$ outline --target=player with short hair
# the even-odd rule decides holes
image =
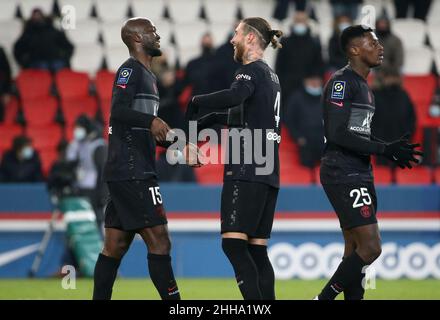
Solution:
[[[326,144],[320,170],[321,184],[339,219],[345,242],[345,248],[343,260],[334,274],[315,300],[332,300],[343,291],[346,300],[363,300],[364,290],[362,283],[365,267],[377,259],[381,253],[381,241],[376,217],[377,201],[370,159],[370,155],[382,155],[393,161],[401,168],[412,168],[411,162],[419,163],[415,155],[423,155],[420,151],[414,149],[420,145],[408,143],[408,136],[389,143],[379,140],[371,135],[371,123],[375,109],[374,97],[366,80],[371,69],[380,65],[383,59],[383,48],[372,29],[361,24],[345,28],[340,38],[341,47],[348,57],[349,62],[347,66],[337,71],[328,82],[324,90],[323,100],[324,120]]]
[[[224,170],[224,182],[221,200],[221,220],[222,248],[233,267],[237,282],[244,299],[275,299],[273,269],[267,254],[267,242],[271,233],[275,208],[279,187],[279,169],[278,146],[280,139],[280,105],[281,91],[278,77],[263,59],[264,50],[270,45],[275,49],[281,47],[276,38],[282,35],[281,31],[272,29],[266,20],[257,17],[242,20],[235,30],[231,43],[234,47],[234,59],[243,65],[236,72],[235,80],[229,89],[218,91],[210,94],[194,96],[188,108],[190,114],[200,109],[225,110],[243,104],[245,128],[254,132],[258,129],[262,130],[264,138],[262,149],[266,142],[274,145],[273,154],[268,155],[274,163],[273,169],[268,175],[255,174],[259,165],[255,163],[226,164]],[[253,144],[245,139],[243,143]]]
[[[121,37],[129,50],[130,58],[123,63],[117,72],[113,88],[109,133],[109,151],[104,176],[109,188],[110,198],[105,211],[105,230],[104,247],[97,261],[94,274],[94,286],[93,299],[111,299],[112,289],[121,260],[128,249],[136,233],[141,236],[148,249],[148,265],[150,277],[162,299],[177,300],[180,296],[171,264],[170,250],[171,244],[167,227],[167,220],[156,176],[155,161],[155,145],[169,146],[166,137],[170,129],[164,121],[157,117],[159,105],[159,95],[155,76],[151,70],[151,64],[154,57],[161,55],[159,36],[153,23],[145,18],[133,18],[126,21],[121,30]]]

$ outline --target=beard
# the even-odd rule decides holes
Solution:
[[[239,63],[241,63],[243,62],[244,50],[243,46],[241,44],[237,43],[235,47],[234,56],[234,60]]]
[[[153,57],[161,56],[162,54],[162,50],[161,52],[160,48],[156,48],[153,43],[149,43],[145,44],[144,42],[143,47],[143,49],[146,54],[152,57]]]
[[[152,57],[162,56],[160,55],[162,55],[162,51],[158,48],[145,48],[145,52]]]

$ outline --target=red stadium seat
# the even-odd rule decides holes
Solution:
[[[224,168],[223,164],[207,164],[203,166],[194,170],[198,183],[203,184],[222,184],[223,180],[223,174]]]
[[[105,123],[109,123],[110,119],[111,103],[111,99],[104,99],[100,100],[100,108],[102,116],[103,122]]]
[[[58,72],[55,76],[55,82],[60,96],[62,101],[66,100],[82,98],[89,96],[89,91],[90,81],[89,77],[87,73],[73,71],[68,69],[63,69]]]
[[[391,184],[393,181],[393,177],[391,168],[386,166],[381,166],[373,165],[374,182],[377,184]]]
[[[57,111],[57,100],[53,97],[48,97],[36,99],[23,101],[23,111],[27,126],[42,126],[54,123]]]
[[[313,182],[315,173],[313,169],[307,168],[299,165],[295,165],[287,166],[281,162],[280,169],[280,183],[284,185],[293,184],[310,184]]]
[[[74,123],[78,116],[82,114],[85,114],[92,118],[96,117],[97,107],[97,103],[95,97],[87,96],[80,99],[65,100],[61,102],[61,107],[63,112],[64,118],[66,125],[70,125]]]
[[[42,98],[50,96],[50,91],[52,83],[52,77],[49,71],[37,69],[25,69],[20,72],[16,79],[16,84],[20,94],[21,99],[24,100],[39,98]]]
[[[431,102],[436,85],[436,81],[435,76],[431,75],[425,76],[405,76],[403,79],[403,85],[405,89],[408,93],[416,108],[416,113],[418,122],[424,125],[428,116],[428,108]]]
[[[223,180],[224,165],[221,163],[224,158],[224,153],[220,145],[216,146],[209,145],[208,143],[199,145],[202,153],[206,153],[206,156],[208,157],[211,156],[210,150],[215,150],[217,147],[217,158],[211,161],[215,162],[219,162],[218,164],[214,164],[208,163],[201,167],[194,170],[196,177],[197,181],[201,184],[222,184]]]
[[[413,185],[414,184],[432,184],[432,173],[430,169],[422,166],[418,166],[409,171],[408,169],[402,170],[400,169],[396,171],[396,183],[399,184]]]
[[[23,133],[23,129],[21,126],[13,124],[2,124],[4,125],[0,125],[0,152],[3,151],[3,152],[11,148],[12,146],[12,142],[15,137]]]
[[[436,184],[440,184],[440,167],[439,167],[435,169],[434,172],[434,180]]]
[[[40,126],[34,127],[28,126],[26,129],[26,133],[32,140],[33,145],[39,152],[49,150],[55,150],[62,138],[62,131],[59,125],[54,124],[41,127]]]
[[[54,162],[57,160],[58,156],[56,149],[49,149],[45,150],[41,150],[39,153],[41,161],[43,174],[46,178]]]
[[[282,163],[286,163],[294,165],[294,164],[298,164],[300,163],[299,158],[299,154],[297,145],[295,144],[286,127],[282,126],[281,131],[281,135],[282,137],[280,146],[279,150],[280,162]]]
[[[16,97],[11,97],[7,104],[5,105],[4,118],[4,124],[14,124],[16,120],[19,109],[19,105],[18,101]]]
[[[97,94],[100,101],[107,100],[111,100],[112,94],[112,90],[113,84],[115,80],[115,73],[104,70],[100,70],[96,75],[96,78],[95,83]]]

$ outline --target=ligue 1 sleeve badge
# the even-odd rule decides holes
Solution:
[[[332,89],[331,98],[336,99],[344,99],[345,86],[346,82],[344,81],[335,81],[333,84]]]
[[[118,86],[119,85],[125,85],[127,84],[130,77],[132,73],[132,69],[130,68],[122,68],[119,73],[117,81]]]

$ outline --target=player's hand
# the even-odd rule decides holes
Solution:
[[[185,159],[186,164],[190,165],[189,166],[197,168],[202,166],[203,165],[200,161],[201,154],[199,148],[195,144],[189,143],[184,147],[183,151],[183,155]]]
[[[411,169],[412,167],[411,162],[418,164],[419,160],[414,156],[422,156],[423,152],[414,149],[420,147],[420,144],[413,144],[408,141],[409,136],[406,135],[396,141],[386,144],[384,154],[387,158],[396,163],[401,169],[407,168]]]
[[[185,116],[185,120],[188,121],[192,120],[194,114],[198,113],[198,106],[194,103],[195,97],[194,95],[193,97],[191,97],[190,101],[188,104]]]
[[[156,141],[161,142],[162,142],[166,141],[166,137],[169,130],[170,132],[170,126],[169,128],[168,124],[158,117],[156,117],[152,122],[150,130],[151,130],[152,134],[156,140]]]

